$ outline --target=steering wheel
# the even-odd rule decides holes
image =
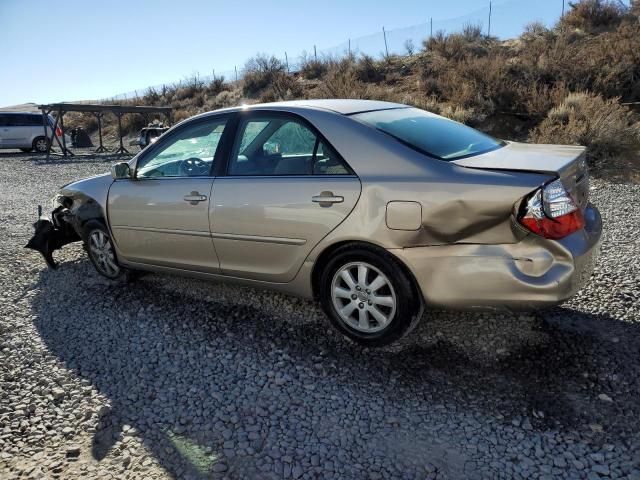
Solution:
[[[193,157],[180,161],[180,169],[181,175],[188,176],[205,176],[209,174],[209,165],[205,162],[198,158]]]

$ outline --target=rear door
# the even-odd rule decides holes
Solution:
[[[136,165],[135,179],[116,180],[110,188],[108,202],[108,216],[114,239],[120,253],[128,260],[136,262],[195,271],[219,273],[219,263],[210,234],[209,217],[209,208],[214,180],[214,169],[219,161],[226,130],[227,118],[218,116],[201,119],[182,126],[149,148],[142,154]]]
[[[276,282],[291,281],[312,249],[350,214],[358,200],[361,188],[360,181],[326,139],[310,124],[297,116],[280,112],[253,111],[241,113],[236,135],[225,176],[217,177],[211,214],[211,230],[223,273],[237,277]]]
[[[25,113],[23,114],[17,114],[10,117],[11,124],[10,129],[10,137],[13,147],[20,148],[30,148],[32,145],[32,133],[34,129],[32,117],[35,115],[31,114]]]

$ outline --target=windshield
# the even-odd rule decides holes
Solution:
[[[481,154],[500,148],[504,143],[472,128],[459,123],[419,109],[410,107],[367,112],[351,115],[356,119],[393,137],[412,148],[421,152],[439,159],[449,161]]]

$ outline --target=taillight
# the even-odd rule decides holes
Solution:
[[[569,194],[560,180],[555,180],[534,192],[529,198],[518,216],[519,223],[532,232],[550,239],[560,239],[584,227],[585,223],[583,215]]]
[[[63,135],[63,133],[60,127],[56,127],[55,133],[57,137],[62,137]]]

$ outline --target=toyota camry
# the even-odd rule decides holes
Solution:
[[[176,125],[128,162],[116,163],[109,173],[65,185],[56,196],[52,216],[41,216],[35,225],[37,231],[27,246],[41,252],[50,266],[57,266],[51,253],[69,242],[82,241],[97,272],[112,280],[132,271],[143,270],[244,283],[317,300],[334,326],[353,340],[371,346],[389,344],[412,330],[426,308],[531,310],[556,305],[571,297],[590,276],[602,233],[599,211],[588,201],[589,186],[584,147],[526,144],[499,140],[457,122],[407,105],[365,100],[304,100],[224,109],[195,116]]]

